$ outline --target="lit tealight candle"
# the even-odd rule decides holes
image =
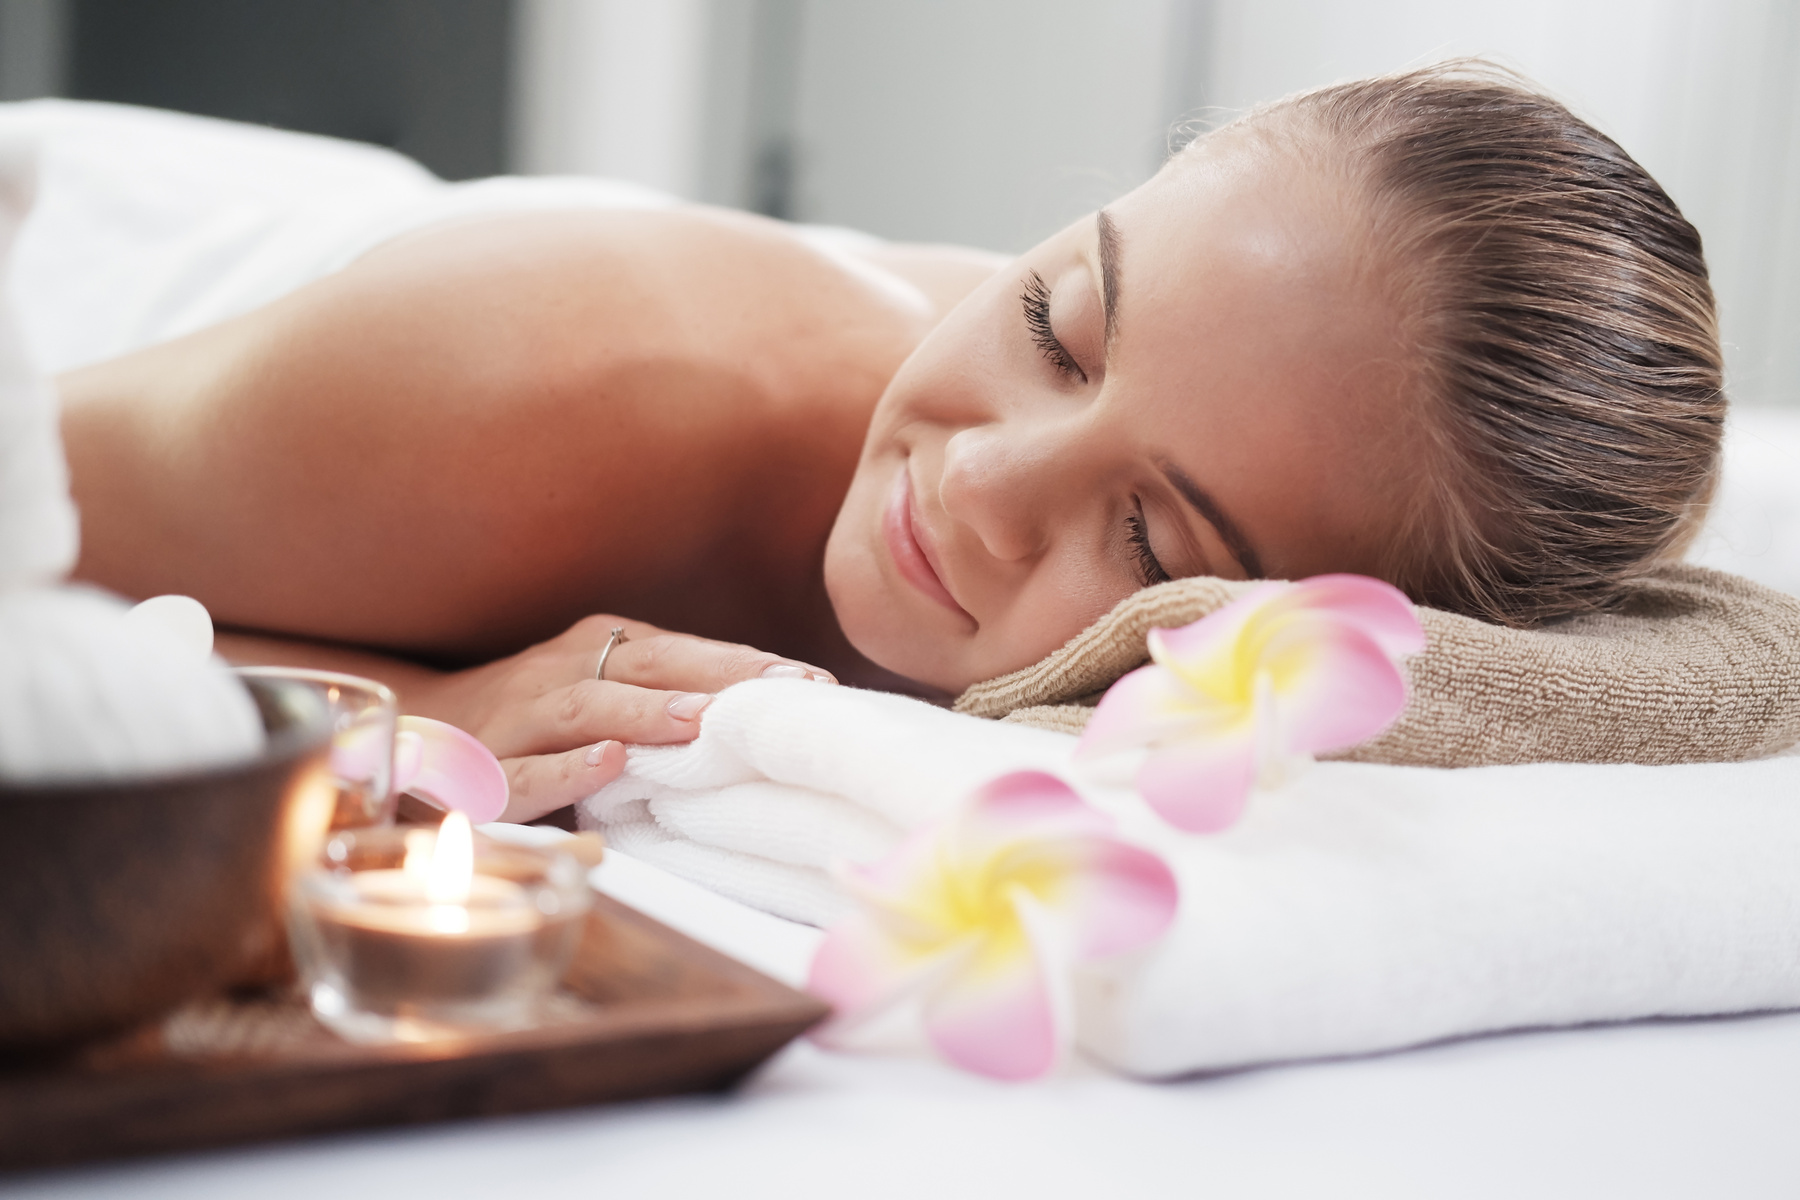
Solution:
[[[464,813],[449,813],[436,832],[419,828],[405,830],[405,857],[401,868],[358,871],[351,878],[357,902],[343,918],[373,929],[431,934],[489,936],[529,932],[539,921],[524,888],[509,880],[475,873],[472,828]]]
[[[478,872],[472,831],[467,816],[453,811],[437,829],[367,831],[334,840],[325,855],[335,868],[302,879],[295,916],[295,952],[309,978],[315,1014],[353,1040],[413,1040],[482,1028],[510,1028],[529,1024],[533,1007],[565,968],[586,902],[586,890],[568,885],[580,872],[564,859],[560,884],[550,870],[534,883]],[[390,852],[374,854],[375,862],[399,861],[357,870],[351,854],[386,841]]]

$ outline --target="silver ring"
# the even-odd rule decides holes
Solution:
[[[609,656],[616,646],[629,640],[623,627],[613,627],[610,632],[610,636],[601,653],[596,670],[595,680],[604,680],[604,670]]]

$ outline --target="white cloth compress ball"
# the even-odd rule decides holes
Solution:
[[[245,759],[259,752],[265,737],[258,710],[240,682],[187,636],[155,621],[131,620],[127,604],[97,591],[67,587],[22,589],[0,593],[0,778],[20,782],[152,775]]]
[[[92,589],[53,586],[76,560],[77,522],[69,494],[53,385],[34,370],[4,289],[0,286],[0,782],[20,783],[155,775],[246,760],[260,753],[266,739],[256,705],[240,681],[210,653],[211,626],[203,608],[193,601],[159,597],[134,618],[127,603]],[[4,284],[10,249],[32,201],[34,174],[32,148],[0,139],[0,284]]]

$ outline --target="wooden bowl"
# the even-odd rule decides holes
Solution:
[[[327,774],[330,719],[322,700],[303,683],[247,679],[269,735],[264,753],[255,761],[183,774],[135,780],[0,787],[0,1055],[36,1054],[142,1022],[242,978],[247,966],[281,948],[283,888],[293,839],[311,836],[307,811],[332,798]]]

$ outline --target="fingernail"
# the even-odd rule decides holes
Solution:
[[[813,681],[835,685],[839,682],[834,676],[824,672],[817,672],[810,676]]]
[[[696,719],[712,701],[714,697],[710,694],[702,693],[688,693],[677,696],[668,702],[666,709],[670,716],[678,720],[689,721]]]
[[[778,663],[765,668],[761,675],[765,678],[776,678],[805,679],[809,678],[809,672],[805,669],[796,665]]]
[[[590,766],[596,766],[600,764],[608,746],[613,744],[609,741],[602,741],[589,748],[585,756],[585,762]]]

